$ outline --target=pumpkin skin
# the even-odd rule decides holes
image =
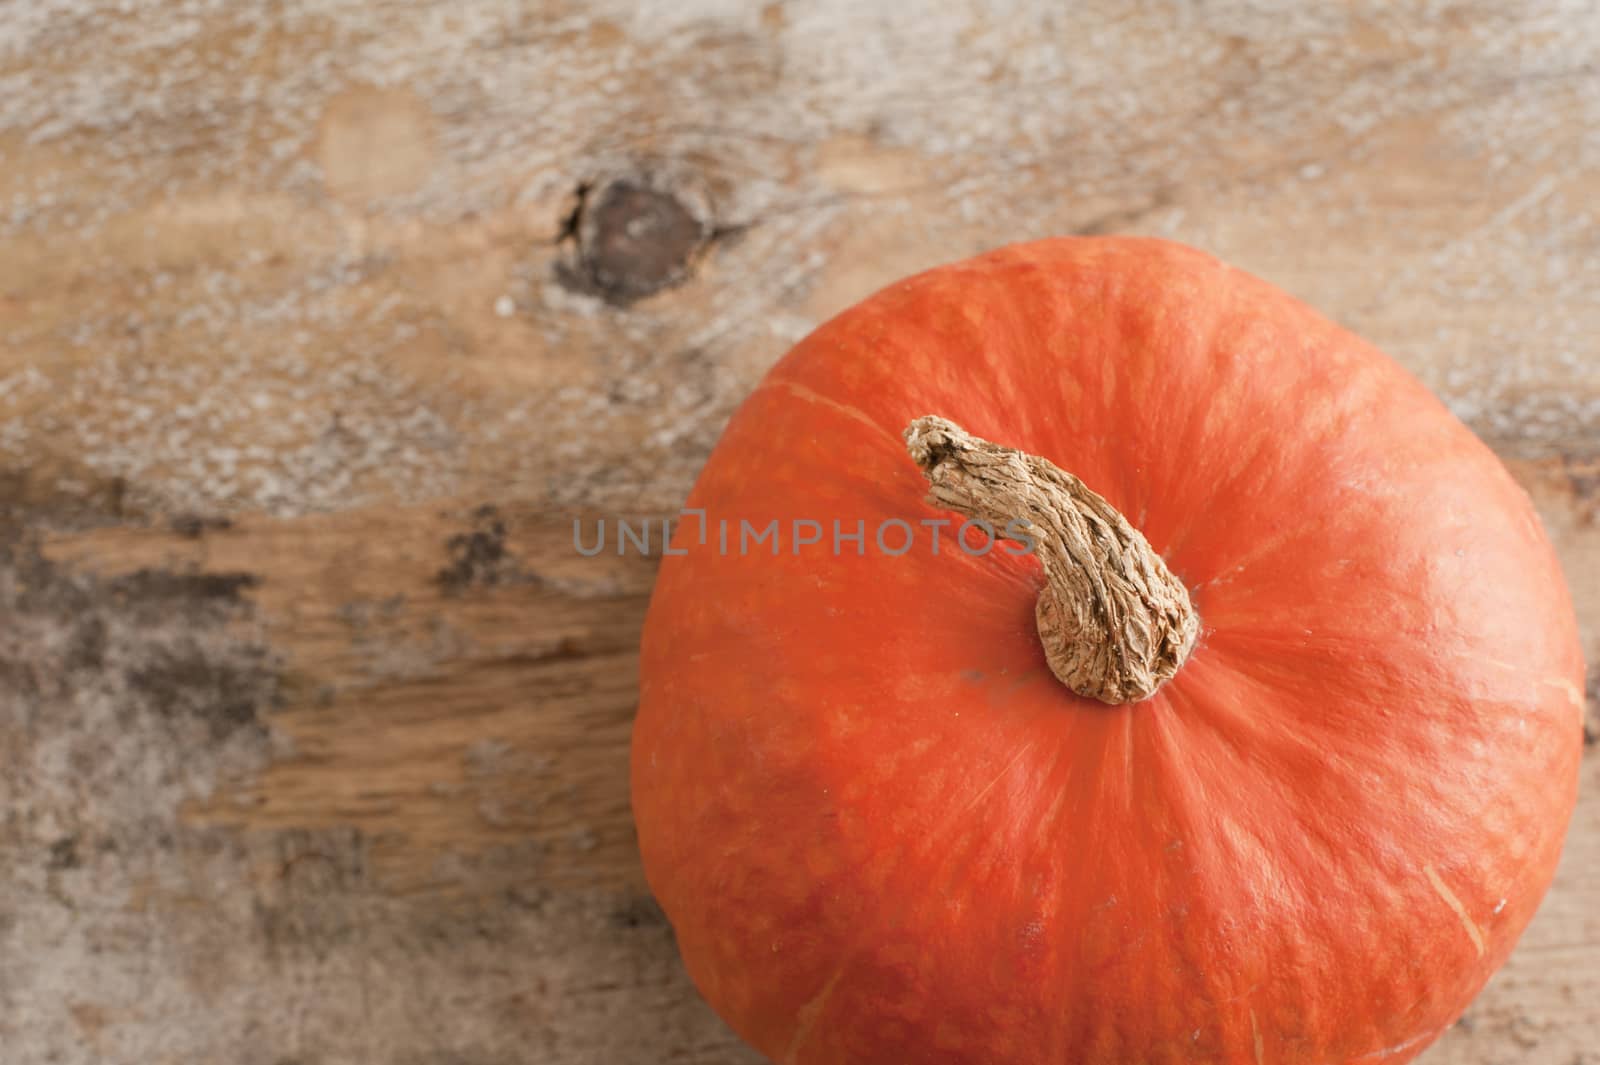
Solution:
[[[1456,1019],[1513,947],[1552,879],[1578,787],[1583,662],[1560,568],[1527,498],[1494,456],[1417,381],[1374,348],[1273,287],[1196,251],[1159,241],[1093,237],[1017,245],[899,282],[825,324],[778,363],[730,422],[687,504],[708,512],[711,544],[698,546],[693,518],[680,524],[646,619],[632,759],[633,802],[645,870],[698,990],[743,1038],[781,1065],[1392,1065],[1412,1059]],[[900,431],[923,414],[942,414],[985,439],[1039,455],[1074,473],[1123,512],[1189,590],[1203,629],[1190,659],[1149,699],[1113,707],[1072,694],[1048,671],[1033,618],[1042,575],[1036,559],[997,547],[982,557],[928,543],[926,481],[907,455]],[[878,551],[873,530],[896,518],[923,534],[897,558]],[[736,548],[740,520],[757,528],[780,518],[781,550]],[[789,522],[823,522],[823,544],[792,549]],[[831,551],[831,521],[867,536]],[[735,530],[726,555],[716,548],[718,520]]]

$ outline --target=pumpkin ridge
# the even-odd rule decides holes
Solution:
[[[878,423],[858,407],[847,404],[818,392],[804,385],[778,377],[770,377],[757,386],[756,393],[766,390],[782,391],[806,402],[825,406],[883,433],[898,445],[899,441],[898,434]]]

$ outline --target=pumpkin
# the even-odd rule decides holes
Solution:
[[[896,283],[820,327],[777,364],[733,417],[697,483],[660,572],[645,627],[630,776],[643,867],[698,990],[743,1038],[780,1065],[1392,1065],[1409,1060],[1451,1025],[1511,950],[1552,879],[1574,801],[1581,746],[1581,657],[1569,595],[1531,503],[1494,456],[1415,379],[1379,351],[1272,286],[1189,248],[1154,240],[1085,237],[1015,245]]]

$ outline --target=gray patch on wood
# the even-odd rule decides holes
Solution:
[[[126,957],[177,959],[187,947],[169,924],[155,942],[153,893],[203,894],[225,842],[216,831],[187,827],[178,816],[184,802],[206,796],[219,781],[256,770],[265,763],[271,744],[262,716],[279,700],[280,666],[256,629],[245,591],[255,580],[247,574],[197,574],[148,569],[109,579],[74,573],[47,560],[30,544],[14,539],[0,553],[0,761],[0,871],[0,952],[8,979],[0,980],[0,1026],[40,1061],[118,1060],[114,1044],[99,1042],[118,1012],[108,1001],[138,1005],[148,979],[127,968]]]
[[[100,836],[134,838],[155,823],[165,824],[182,800],[207,793],[218,778],[263,763],[269,742],[261,715],[278,700],[279,667],[269,648],[251,628],[251,611],[242,594],[255,580],[247,574],[189,574],[147,569],[111,579],[74,574],[51,563],[26,543],[0,547],[0,609],[7,621],[0,635],[0,740],[9,770],[0,781],[0,809],[11,811],[0,844],[20,848],[25,864],[72,867]]]

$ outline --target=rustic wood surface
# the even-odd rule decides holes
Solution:
[[[1568,568],[1592,661],[1600,645],[1600,8],[1583,0],[1152,4],[977,0],[953,3],[399,0],[0,0],[0,1060],[10,1063],[288,1065],[753,1064],[690,990],[637,868],[624,783],[637,639],[655,564],[647,557],[578,557],[570,518],[674,510],[730,410],[785,347],[829,315],[899,275],[1014,239],[1057,233],[1140,232],[1188,240],[1278,282],[1375,340],[1417,372],[1501,453],[1536,500]],[[1559,882],[1515,957],[1426,1065],[1593,1065],[1600,1060],[1600,757],[1593,758]]]

